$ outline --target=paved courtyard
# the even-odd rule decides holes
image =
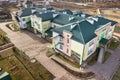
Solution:
[[[24,51],[29,55],[29,57],[33,58],[34,57],[47,69],[56,77],[55,80],[63,80],[62,76],[63,77],[64,77],[65,80],[75,80],[77,79],[72,76],[64,69],[49,58],[46,56],[47,46],[48,46],[51,44],[49,43],[44,40],[39,38],[39,37],[32,33],[28,31],[24,30],[16,32],[14,32],[9,29],[5,26],[5,23],[1,23],[0,26],[1,29],[7,33],[7,35],[15,45],[15,46]]]

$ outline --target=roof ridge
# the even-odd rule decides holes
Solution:
[[[83,38],[82,31],[81,31],[80,24],[78,23],[78,27],[80,31],[79,33],[80,33],[80,35],[82,36],[82,40],[84,44],[85,44],[84,38]],[[81,32],[81,33],[80,33]]]

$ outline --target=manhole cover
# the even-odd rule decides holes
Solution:
[[[31,59],[31,63],[35,63],[36,61],[36,59]]]

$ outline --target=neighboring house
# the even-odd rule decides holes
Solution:
[[[86,18],[86,19],[81,21],[77,21],[77,22],[63,27],[57,28],[53,30],[53,40],[52,44],[54,48],[56,51],[62,53],[60,54],[64,54],[70,57],[80,64],[81,64],[91,56],[96,50],[96,48],[98,48],[101,42],[102,43],[101,41],[103,41],[104,44],[104,40],[110,39],[112,37],[113,29],[114,31],[114,26],[116,23],[116,22],[100,17],[88,17],[90,18]]]
[[[9,73],[5,72],[0,72],[0,80],[12,80],[12,78],[11,78]]]

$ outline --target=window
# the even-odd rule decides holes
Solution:
[[[93,40],[89,42],[89,47],[93,45],[94,44],[94,40]]]
[[[61,36],[60,39],[61,42],[63,40]]]
[[[88,52],[88,57],[91,53],[92,55],[93,50],[91,48]]]
[[[67,49],[66,53],[69,53],[69,50]]]
[[[111,26],[109,31],[110,33],[113,29],[113,27]]]
[[[63,48],[61,43],[60,46],[61,51]]]
[[[67,43],[69,43],[69,38],[67,38]]]
[[[40,30],[40,25],[35,21],[35,23]]]

